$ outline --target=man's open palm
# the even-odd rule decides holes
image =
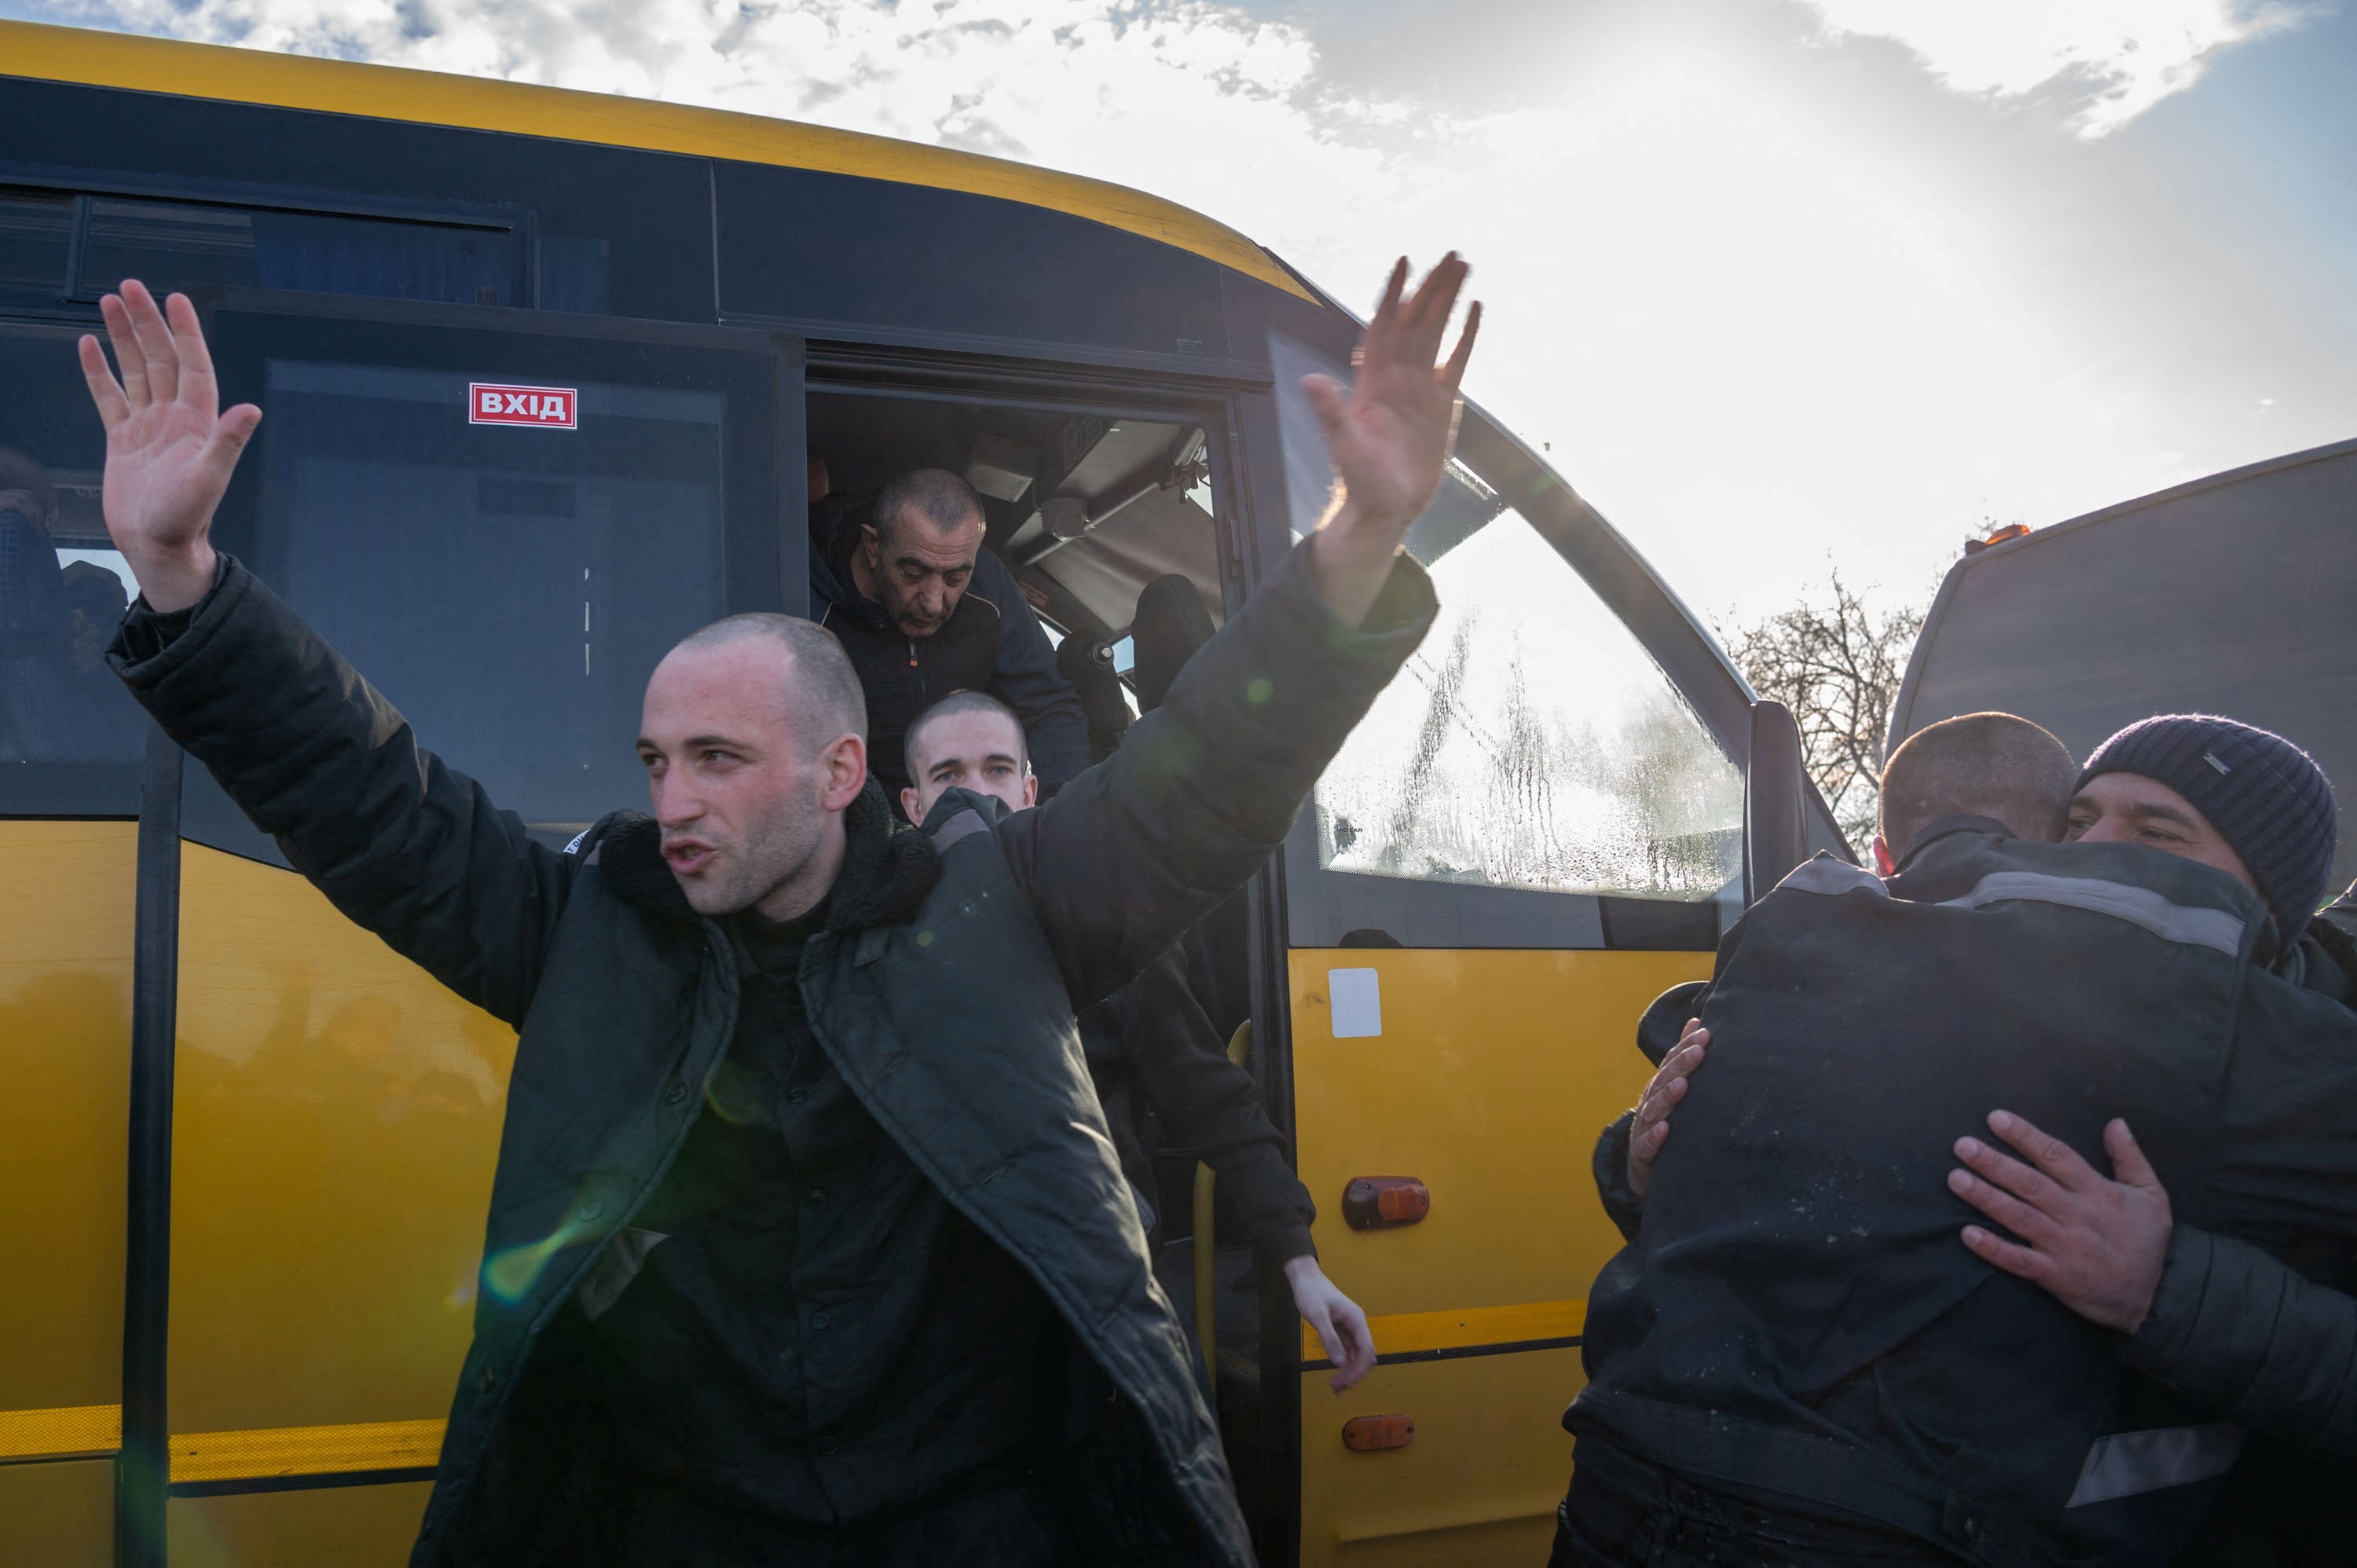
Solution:
[[[1435,360],[1468,272],[1467,265],[1452,252],[1404,299],[1408,263],[1398,261],[1363,340],[1353,386],[1348,390],[1325,375],[1307,377],[1302,384],[1319,417],[1334,466],[1352,503],[1372,515],[1409,521],[1421,514],[1437,490],[1457,425],[1459,387],[1481,318],[1480,304],[1469,306],[1458,341],[1447,361],[1436,368]]]
[[[111,538],[128,561],[153,608],[169,611],[195,603],[210,585],[213,558],[208,536],[210,523],[241,454],[262,417],[260,409],[244,403],[221,413],[213,368],[191,303],[181,294],[169,296],[167,316],[143,285],[132,280],[102,301],[102,310],[122,378],[118,381],[95,338],[84,336],[79,344],[82,368],[108,439],[102,505]]]

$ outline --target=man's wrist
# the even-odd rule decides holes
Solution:
[[[1322,598],[1346,625],[1355,629],[1365,620],[1402,547],[1410,520],[1392,520],[1372,516],[1357,507],[1347,496],[1310,537],[1311,566]]]
[[[167,553],[145,553],[128,560],[148,608],[162,615],[193,607],[211,590],[219,572],[219,556],[208,541],[200,541],[189,548]]]
[[[1354,500],[1346,491],[1331,512],[1319,525],[1318,532],[1331,540],[1337,547],[1385,559],[1398,552],[1415,518],[1377,516]]]

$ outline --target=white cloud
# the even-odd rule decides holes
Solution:
[[[2219,50],[2298,24],[2303,9],[2296,5],[2248,0],[1806,0],[1822,16],[1827,34],[1889,38],[1907,47],[1943,83],[1960,93],[2018,99],[2049,88],[2072,105],[2072,122],[2082,136],[2095,137],[2115,130],[2169,96],[2192,86]]]
[[[1290,105],[1315,62],[1302,33],[1197,0],[950,0],[897,5],[854,0],[60,0],[61,16],[127,30],[641,96],[796,118],[1100,172],[1146,157],[1165,164],[1180,130],[1202,163],[1223,165],[1282,130],[1285,143],[1298,143],[1298,115]]]
[[[1790,42],[1731,37],[1706,4],[1631,5],[1609,42],[1566,51],[1553,94],[1508,105],[1345,92],[1323,69],[1309,33],[1202,0],[49,0],[55,19],[701,103],[992,152],[1150,190],[1229,222],[1361,307],[1394,254],[1464,250],[1491,315],[1470,390],[1600,504],[1698,608],[1777,609],[1836,552],[1849,575],[1910,596],[1985,515],[2041,522],[2277,450],[2345,435],[2357,413],[2331,345],[2254,330],[2267,312],[2305,318],[2260,259],[2264,236],[2155,226],[2115,199],[2122,143],[2051,141],[2026,156],[2009,137],[1958,151],[1953,113],[1907,120],[1921,92],[1843,97],[1852,63]],[[1947,63],[1966,91],[2021,92],[2053,76],[2029,51]],[[1813,0],[1832,22],[1866,27],[1865,0]],[[2224,15],[2190,0],[2127,0],[2140,8]],[[2093,61],[2088,33],[2041,48]],[[2127,262],[2087,249],[2086,234],[2111,235]],[[2264,421],[2249,414],[2257,396],[2284,400]]]

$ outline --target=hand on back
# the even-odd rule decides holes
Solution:
[[[2123,1120],[2114,1119],[2103,1131],[2117,1179],[2106,1178],[2072,1148],[2019,1117],[1999,1110],[1987,1118],[1992,1130],[2031,1162],[2025,1165],[1973,1138],[1958,1139],[1955,1155],[1968,1168],[1951,1171],[1948,1184],[1954,1193],[2022,1240],[2017,1243],[1977,1225],[1964,1228],[1964,1243],[1984,1261],[2041,1286],[2083,1317],[2132,1335],[2142,1326],[2157,1293],[2173,1226],[2168,1194]]]
[[[243,403],[221,413],[213,369],[192,304],[176,293],[161,309],[145,285],[132,280],[102,300],[102,311],[121,374],[118,380],[93,336],[80,339],[81,361],[108,440],[102,504],[110,536],[131,566],[151,607],[167,612],[194,604],[210,587],[216,562],[209,539],[210,526],[241,454],[262,417],[259,408]]]
[[[1663,1058],[1635,1109],[1630,1133],[1625,1176],[1630,1191],[1641,1199],[1646,1196],[1655,1163],[1669,1133],[1668,1113],[1685,1096],[1690,1074],[1703,1063],[1711,1035],[1695,1018],[1687,1020],[1677,1046]]]

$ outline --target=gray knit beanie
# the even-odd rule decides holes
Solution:
[[[2078,786],[2103,773],[2122,772],[2148,777],[2172,789],[2200,811],[2236,851],[2275,917],[2285,949],[2296,943],[2325,894],[2337,844],[2337,807],[2330,782],[2310,755],[2280,736],[2228,718],[2198,714],[2158,715],[2129,725],[2107,739],[2088,757]]]

